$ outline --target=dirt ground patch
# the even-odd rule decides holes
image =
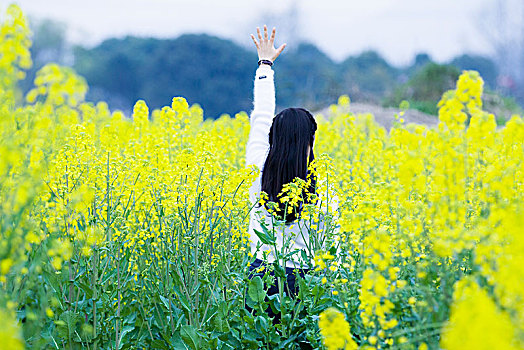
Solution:
[[[362,103],[354,103],[352,102],[349,107],[349,112],[350,112],[356,115],[361,114],[366,114],[371,113],[374,117],[375,121],[389,131],[395,120],[395,115],[400,113],[401,110],[397,108],[385,108],[377,105]],[[406,111],[403,117],[404,120],[404,124],[413,123],[425,125],[430,128],[438,126],[438,116],[432,116],[416,110],[411,109]],[[331,114],[328,107],[314,113],[315,114],[322,114],[324,117],[329,118]]]

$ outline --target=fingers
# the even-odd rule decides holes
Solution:
[[[274,26],[273,28],[270,40],[270,44],[273,45],[274,43],[275,36],[276,30],[276,29]]]
[[[262,42],[262,37],[259,27],[257,27],[257,31],[258,37],[260,42]]]
[[[268,34],[267,27],[268,26],[264,25],[264,38],[266,42],[268,39]]]
[[[256,40],[253,34],[251,34],[251,37],[257,49],[261,48],[259,46],[259,45]]]
[[[278,48],[276,53],[275,54],[273,58],[273,61],[277,58],[284,49],[286,47],[286,43],[283,44]]]

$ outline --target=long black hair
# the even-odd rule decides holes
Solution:
[[[283,110],[274,117],[269,133],[269,152],[263,167],[261,181],[261,190],[268,194],[268,201],[277,203],[279,206],[275,213],[282,218],[285,216],[287,224],[296,220],[302,205],[301,201],[299,204],[299,210],[294,210],[290,213],[283,214],[285,207],[279,200],[278,195],[282,190],[283,185],[291,182],[297,177],[307,181],[308,169],[309,163],[314,160],[313,146],[315,133],[317,129],[316,121],[310,112],[303,108],[288,108]],[[316,178],[312,175],[310,187],[305,190],[310,193],[315,193],[316,182]],[[305,202],[309,204],[310,200],[307,193],[302,193]],[[308,162],[308,147],[312,147]],[[264,207],[268,208],[266,202]]]

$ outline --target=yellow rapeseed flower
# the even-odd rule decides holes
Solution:
[[[351,337],[349,325],[345,319],[344,314],[334,308],[328,308],[320,314],[319,323],[320,332],[322,336],[324,344],[328,350],[348,349],[357,349],[357,345]]]

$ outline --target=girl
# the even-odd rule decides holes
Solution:
[[[275,27],[269,39],[266,25],[264,25],[264,38],[257,27],[258,41],[251,35],[259,55],[259,66],[256,72],[254,86],[254,107],[250,117],[250,133],[246,148],[246,166],[255,165],[262,171],[249,190],[250,199],[254,207],[250,214],[249,234],[252,253],[256,254],[256,260],[250,265],[250,279],[256,273],[263,276],[264,254],[266,262],[274,262],[278,256],[282,257],[285,252],[297,251],[285,260],[286,272],[286,284],[284,288],[288,296],[295,296],[297,292],[293,270],[297,270],[302,277],[310,264],[301,259],[320,247],[312,247],[308,223],[300,218],[300,213],[304,203],[298,203],[297,208],[289,213],[278,196],[284,184],[292,182],[295,178],[308,179],[308,166],[314,158],[313,148],[317,124],[310,112],[302,108],[286,108],[275,116],[275,95],[273,63],[287,45],[281,45],[278,49],[274,49]],[[305,203],[310,203],[310,195],[315,193],[315,178],[313,177],[302,195]],[[258,195],[261,191],[267,194],[267,200],[262,205],[258,200]],[[280,292],[277,283],[268,290],[268,295]],[[268,201],[278,203],[278,207],[273,209],[269,206]],[[276,218],[286,222],[279,226],[274,225]],[[280,315],[275,315],[274,321],[278,321]],[[320,221],[319,226],[319,232],[322,225]],[[268,310],[271,317],[272,312]]]

